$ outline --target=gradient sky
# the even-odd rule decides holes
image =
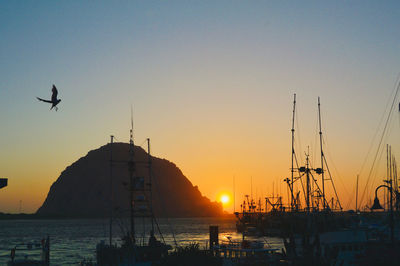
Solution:
[[[360,184],[365,183],[375,149],[367,156],[373,138],[394,88],[400,68],[400,4],[396,1],[362,1],[0,1],[0,177],[9,177],[9,187],[0,190],[0,212],[18,212],[22,200],[22,212],[34,212],[43,202],[51,185],[65,168],[91,150],[107,143],[112,133],[118,141],[128,142],[130,122],[130,105],[134,105],[135,142],[141,146],[147,137],[151,138],[153,155],[173,161],[200,191],[214,201],[223,192],[232,193],[233,175],[236,180],[236,210],[244,194],[250,194],[252,178],[254,196],[276,193],[287,195],[287,189],[282,180],[290,174],[290,134],[293,93],[297,93],[298,109],[297,151],[304,158],[304,151],[310,146],[311,159],[317,166],[317,96],[321,97],[324,136],[326,140],[326,153],[342,203],[346,208],[354,208],[354,191],[356,175],[360,173]],[[395,155],[400,150],[399,134],[400,118],[396,108],[390,127],[390,134],[383,141],[392,144]],[[50,111],[46,104],[38,102],[35,97],[50,98],[52,83],[57,85],[61,100],[58,112]],[[385,173],[383,168],[375,173],[375,182],[379,182]],[[379,164],[386,165],[382,156]]]

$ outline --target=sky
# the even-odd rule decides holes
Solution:
[[[0,1],[0,176],[9,178],[9,186],[0,190],[0,212],[35,212],[44,201],[51,185],[65,168],[91,150],[106,144],[112,134],[121,142],[129,142],[131,104],[133,108],[135,143],[144,146],[146,138],[151,138],[153,155],[173,161],[199,190],[211,200],[219,200],[221,193],[235,194],[236,210],[247,193],[256,199],[278,193],[287,198],[287,187],[282,180],[290,175],[293,93],[297,94],[296,117],[296,151],[304,164],[305,152],[309,149],[311,163],[318,166],[317,97],[321,99],[322,128],[326,155],[342,205],[346,208],[354,208],[356,176],[360,174],[360,191],[365,186],[383,126],[393,95],[400,70],[400,4],[396,1],[362,1]],[[400,117],[396,106],[389,122],[388,133],[381,141],[391,144],[394,156],[399,152]],[[50,98],[52,84],[56,84],[62,101],[57,112],[49,110],[49,106],[37,101],[35,97]],[[380,151],[367,193],[384,178],[386,163]],[[234,209],[232,201],[224,207],[228,212]]]

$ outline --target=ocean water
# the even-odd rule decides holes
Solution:
[[[95,253],[96,245],[101,241],[109,242],[109,219],[66,219],[64,220],[6,220],[0,221],[0,265],[6,265],[10,258],[10,249],[17,246],[16,259],[27,257],[33,259],[40,259],[40,250],[26,250],[27,243],[40,243],[41,239],[50,236],[50,261],[51,265],[77,265],[84,259],[90,259],[95,263]],[[236,232],[235,223],[235,218],[175,218],[173,219],[158,219],[158,226],[156,226],[156,238],[160,240],[163,237],[166,243],[174,247],[175,245],[184,246],[194,242],[199,243],[202,248],[208,246],[209,232],[209,225],[215,225],[219,226],[220,240],[225,240],[230,237],[234,240],[240,240],[242,236]],[[113,223],[113,243],[119,244],[121,236],[126,234],[129,224],[127,219],[115,219]],[[150,231],[150,225],[148,220],[144,221],[139,219],[135,221],[136,227],[135,229],[138,240],[147,242],[149,236],[142,233]],[[283,248],[282,240],[278,238],[255,238],[264,241],[273,248]],[[162,233],[162,237],[159,233],[158,227]]]

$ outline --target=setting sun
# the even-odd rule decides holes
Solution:
[[[223,204],[227,204],[230,200],[229,196],[227,195],[222,195],[220,199],[220,200]]]

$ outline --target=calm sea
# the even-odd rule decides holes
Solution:
[[[5,265],[10,258],[10,249],[17,246],[16,258],[22,258],[26,256],[33,259],[40,259],[40,250],[25,250],[27,243],[40,243],[41,239],[48,236],[50,237],[50,259],[51,265],[76,265],[85,259],[92,259],[95,263],[95,253],[96,245],[101,241],[109,242],[109,220],[105,219],[72,219],[68,220],[14,220],[0,221],[0,265]],[[178,245],[184,246],[190,243],[197,242],[203,247],[208,246],[209,230],[209,225],[219,225],[220,239],[225,240],[230,237],[234,240],[240,240],[242,236],[236,233],[235,224],[235,220],[231,218],[176,218],[174,219],[158,219],[158,224],[166,243],[175,246],[175,240]],[[127,220],[117,219],[113,223],[113,243],[120,243],[120,237],[126,233],[129,225]],[[139,220],[136,223],[136,234],[140,241],[147,241],[148,235],[143,236],[143,231],[148,232],[150,228],[149,224]],[[272,248],[282,248],[282,241],[277,238],[258,238],[258,240],[265,240]],[[156,237],[160,240],[161,237],[156,229]]]

